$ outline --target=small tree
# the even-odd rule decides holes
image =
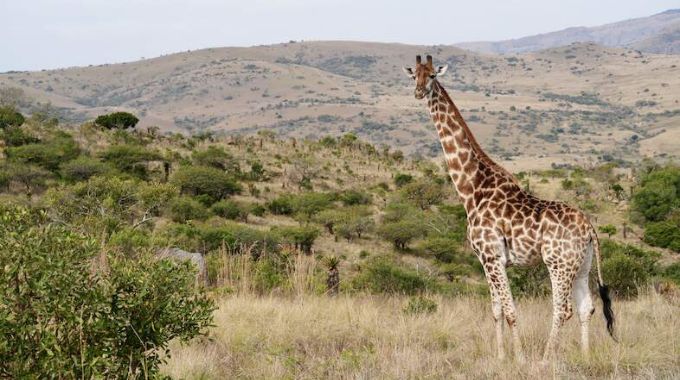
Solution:
[[[208,198],[209,204],[220,200],[230,195],[239,193],[242,189],[239,183],[231,176],[219,169],[211,167],[197,166],[195,167],[182,167],[174,174],[171,180],[180,190],[184,194],[196,196],[204,195]]]
[[[137,117],[130,113],[126,112],[116,112],[111,114],[101,115],[95,119],[95,124],[102,127],[109,129],[123,129],[134,128],[140,120]]]
[[[337,295],[339,291],[339,287],[340,279],[338,267],[340,262],[339,258],[335,256],[331,256],[326,259],[325,263],[328,269],[327,272],[327,278],[326,282],[328,294],[333,295]]]
[[[9,127],[16,127],[20,126],[24,123],[25,119],[23,115],[17,111],[14,107],[10,106],[0,107],[0,130]]]
[[[607,234],[609,238],[617,233],[617,230],[615,226],[611,224],[606,224],[608,225],[603,225],[598,227],[598,230],[602,233],[603,233]]]

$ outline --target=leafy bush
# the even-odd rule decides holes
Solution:
[[[63,178],[74,182],[87,180],[92,177],[102,175],[110,171],[110,167],[96,159],[89,157],[82,156],[74,160],[65,163],[61,165],[61,169],[60,171]]]
[[[183,223],[190,220],[204,220],[209,216],[209,212],[203,204],[196,200],[190,197],[183,196],[175,198],[171,201],[168,207],[169,216],[173,221]]]
[[[375,293],[390,293],[413,294],[435,289],[435,284],[433,280],[411,269],[400,266],[394,261],[384,257],[376,257],[368,261],[365,266],[361,268],[361,272],[352,280],[353,288],[365,290]]]
[[[214,214],[227,219],[234,220],[238,220],[245,221],[247,218],[249,210],[248,206],[241,203],[230,200],[222,200],[212,205],[211,209]]]
[[[680,207],[680,167],[669,166],[661,169],[654,170],[643,176],[641,179],[639,187],[632,197],[631,210],[643,217],[644,221],[662,221],[674,210]]]
[[[676,283],[674,284],[680,285],[680,262],[676,262],[666,267],[663,272],[664,277],[669,279]]]
[[[638,288],[647,284],[649,277],[653,276],[658,272],[657,261],[659,257],[658,253],[646,250],[627,244],[619,244],[611,240],[606,239],[601,241],[601,250],[603,258],[602,267],[603,276],[606,283],[618,294],[625,297],[637,296],[638,292]]]
[[[443,186],[439,183],[422,180],[409,183],[402,186],[402,193],[404,197],[421,209],[426,211],[431,206],[439,204],[445,199],[446,193]]]
[[[38,166],[25,164],[13,164],[7,166],[2,170],[7,176],[9,182],[13,181],[23,186],[28,194],[31,194],[37,190],[41,189],[45,186],[46,182],[53,174]]]
[[[108,270],[93,272],[92,266],[99,244],[66,228],[48,223],[45,213],[20,209],[0,210],[0,267],[4,268],[0,275],[0,372],[10,378],[103,378],[107,377],[124,378],[154,377],[158,375],[160,364],[171,354],[167,346],[172,339],[187,340],[201,334],[211,322],[212,302],[197,290],[191,264],[154,260],[146,256],[136,260],[113,256],[108,257]]]
[[[11,127],[17,127],[22,125],[25,120],[24,116],[11,106],[4,106],[0,108],[0,129]]]
[[[394,179],[395,185],[399,188],[411,182],[412,182],[413,178],[411,175],[402,173],[397,173],[394,177]]]
[[[192,153],[192,160],[195,165],[202,166],[213,167],[229,173],[233,175],[238,175],[240,172],[239,162],[230,154],[220,147],[211,146],[203,151],[196,151]]]
[[[17,127],[8,127],[2,130],[0,135],[6,146],[10,147],[14,147],[29,144],[38,143],[40,140],[25,131],[25,129]]]
[[[437,303],[433,300],[421,295],[420,295],[409,298],[408,303],[403,310],[405,314],[413,315],[424,314],[431,314],[436,312],[438,307]]]
[[[293,195],[289,194],[284,194],[266,203],[267,209],[272,213],[278,215],[291,215],[295,210],[295,201]]]
[[[209,198],[211,203],[218,201],[230,195],[240,193],[242,189],[239,183],[231,176],[219,169],[211,167],[199,166],[194,167],[181,167],[173,176],[172,181],[180,190],[184,194],[195,196],[204,195]]]
[[[402,250],[407,249],[410,242],[415,239],[421,237],[426,233],[423,224],[415,220],[401,220],[403,221],[390,222],[382,224],[378,229],[377,233],[386,240],[392,242],[395,248]]]
[[[645,225],[643,240],[650,245],[670,249],[677,252],[680,252],[680,223],[674,220],[665,220],[667,221],[654,222],[650,222]]]
[[[56,172],[62,163],[75,159],[80,153],[80,149],[71,136],[65,135],[60,135],[45,142],[39,143],[34,143],[7,148],[6,153],[9,160],[19,163],[36,165],[53,172]]]
[[[370,194],[357,190],[347,190],[340,194],[339,198],[342,203],[347,206],[358,205],[367,205],[371,203],[372,199]]]
[[[307,253],[311,253],[311,249],[315,240],[319,235],[319,230],[312,226],[302,226],[298,227],[294,226],[289,226],[285,227],[280,227],[273,231],[279,236],[279,241],[294,245],[295,248]]]
[[[95,119],[95,124],[102,127],[109,129],[123,129],[134,128],[139,121],[137,117],[130,113],[126,112],[117,112],[109,114],[101,115]]]
[[[607,234],[609,238],[617,233],[617,230],[615,226],[611,224],[606,224],[608,225],[603,225],[598,227],[599,232]]]
[[[149,162],[162,160],[161,155],[157,152],[145,148],[139,145],[131,145],[126,144],[122,145],[113,145],[99,155],[103,160],[122,172],[128,173],[143,179],[147,178],[148,172],[147,166]]]

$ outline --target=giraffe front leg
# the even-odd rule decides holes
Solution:
[[[492,286],[495,293],[497,301],[493,301],[499,303],[500,309],[507,322],[511,332],[515,357],[519,361],[524,361],[524,356],[519,335],[519,331],[517,327],[517,314],[506,271],[504,264],[499,261],[486,262],[484,265],[488,280]],[[502,348],[502,322],[499,317],[499,323],[496,324],[496,329],[497,339]],[[494,317],[495,319],[497,305],[494,303]]]

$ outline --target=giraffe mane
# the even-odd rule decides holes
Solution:
[[[456,106],[441,83],[435,80],[433,85],[437,87],[445,101],[453,107],[455,120],[461,127],[469,142],[472,149],[478,157],[480,161],[488,165],[508,177],[511,181],[517,185],[519,185],[516,179],[511,173],[488,156],[479,144]]]

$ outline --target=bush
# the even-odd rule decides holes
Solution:
[[[667,221],[654,222],[650,222],[645,225],[643,240],[650,245],[670,249],[676,252],[680,252],[680,223],[673,220],[665,220]]]
[[[172,220],[176,222],[183,223],[190,220],[205,220],[209,215],[207,208],[200,202],[190,197],[182,196],[184,197],[178,197],[170,201],[168,208],[169,215]]]
[[[240,174],[240,169],[238,161],[230,154],[220,147],[209,146],[205,151],[197,151],[192,153],[192,160],[195,165],[211,167],[216,168],[234,175]]]
[[[138,145],[113,145],[99,155],[100,157],[117,169],[123,172],[128,173],[145,180],[148,174],[147,166],[149,162],[162,160],[161,155],[157,152],[150,150]]]
[[[606,224],[608,225],[603,225],[598,227],[599,232],[607,234],[609,238],[617,233],[617,230],[615,226],[611,224]]]
[[[279,215],[290,215],[294,212],[295,208],[294,201],[294,197],[290,194],[284,194],[272,200],[267,203],[267,208],[272,214]]]
[[[87,180],[92,177],[102,175],[110,171],[110,168],[105,164],[96,159],[89,157],[84,157],[84,156],[63,164],[62,163],[60,172],[63,178],[74,182]]]
[[[435,301],[420,295],[412,297],[408,299],[408,303],[405,307],[403,311],[406,314],[412,315],[425,314],[431,314],[436,312],[438,307],[437,303]]]
[[[216,203],[211,207],[212,212],[217,215],[226,219],[246,221],[248,214],[249,208],[244,204],[229,200],[223,200]]]
[[[680,262],[676,262],[664,268],[663,274],[665,278],[669,279],[675,283],[675,284],[680,285]]]
[[[209,198],[210,203],[218,201],[230,195],[240,193],[242,189],[239,183],[232,177],[221,170],[211,167],[198,166],[196,167],[181,167],[173,176],[172,181],[180,190],[184,194],[196,196],[204,195]]]
[[[602,269],[604,281],[608,284],[613,291],[622,296],[627,297],[636,296],[638,293],[638,288],[647,284],[649,277],[653,276],[658,273],[657,261],[660,255],[655,252],[646,250],[627,244],[619,244],[611,240],[605,239],[601,241],[602,263]]]
[[[378,229],[377,233],[386,240],[392,242],[395,248],[402,250],[406,250],[411,241],[424,235],[425,231],[423,224],[416,220],[402,220],[402,221],[383,223]]]
[[[399,188],[411,182],[412,182],[413,178],[410,174],[397,173],[394,178],[395,185]]]
[[[370,194],[361,191],[355,190],[348,190],[340,194],[339,198],[342,203],[347,206],[358,205],[367,205],[371,203],[372,199]]]
[[[80,149],[71,136],[65,135],[60,135],[46,142],[29,144],[7,148],[6,153],[9,160],[20,163],[36,165],[53,172],[56,172],[62,163],[75,159],[80,153]]]
[[[37,190],[41,189],[45,186],[46,182],[52,175],[52,174],[39,166],[23,164],[15,164],[7,166],[3,171],[8,175],[9,180],[19,183],[25,188],[27,193],[31,194]]]
[[[515,266],[508,268],[507,272],[513,294],[520,297],[522,296],[537,297],[549,295],[551,291],[551,284],[549,278],[549,274],[546,266],[542,264],[529,267],[521,267]],[[609,284],[607,276],[605,278]]]
[[[353,280],[353,288],[365,290],[375,293],[388,293],[411,294],[419,293],[428,290],[432,290],[436,287],[433,280],[411,269],[400,266],[394,261],[384,257],[377,257],[368,261],[359,274]]]
[[[101,115],[95,119],[95,124],[102,127],[109,129],[123,129],[134,128],[139,121],[137,117],[130,113],[126,112],[116,112],[111,114]]]
[[[640,185],[637,191],[633,194],[632,199],[631,210],[641,215],[645,221],[662,221],[674,210],[680,207],[680,168],[670,166],[665,168],[654,170],[642,177]]]
[[[431,206],[439,204],[445,199],[446,193],[443,186],[437,183],[422,180],[409,183],[402,186],[402,193],[404,197],[421,209],[426,210],[430,208]]]
[[[112,256],[108,257],[108,270],[92,274],[92,263],[100,244],[65,228],[48,223],[45,213],[20,209],[0,210],[0,268],[0,322],[0,372],[9,378],[137,378],[158,376],[160,364],[169,357],[168,343],[174,339],[188,340],[200,334],[211,324],[213,303],[196,289],[194,273],[190,264],[154,260],[146,256],[136,260]]]
[[[24,129],[17,127],[8,127],[3,130],[1,135],[6,147],[14,147],[29,144],[37,143],[41,140],[27,133]]]
[[[317,228],[310,226],[303,226],[297,227],[291,226],[293,227],[281,227],[273,231],[279,236],[279,241],[294,245],[295,249],[300,250],[305,253],[311,253],[311,249],[315,240],[319,235],[319,231]]]
[[[17,127],[22,125],[25,120],[24,116],[12,107],[8,106],[3,106],[5,107],[0,107],[0,129],[11,127]]]

